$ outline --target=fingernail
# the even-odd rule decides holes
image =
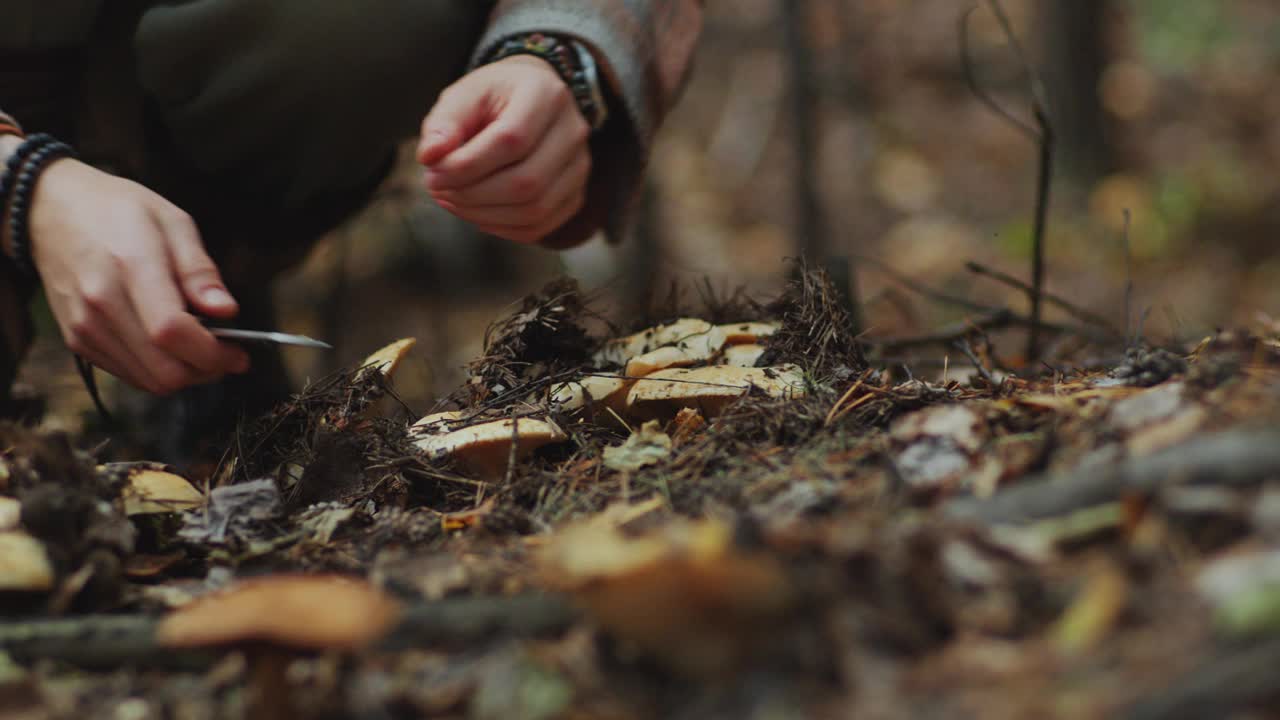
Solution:
[[[210,305],[232,305],[236,303],[231,296],[225,289],[214,287],[203,290],[202,297],[204,302]]]

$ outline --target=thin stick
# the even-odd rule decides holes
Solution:
[[[980,360],[974,351],[970,342],[966,339],[955,342],[954,346],[964,354],[970,361],[979,373],[994,390],[997,386],[995,380],[991,373]]]
[[[1119,334],[1113,324],[1104,317],[1076,305],[1058,295],[1043,291],[1042,296],[1045,301],[1058,307],[1069,314],[1083,322],[1100,326],[1110,333]],[[970,261],[965,264],[966,269],[971,272],[1010,286],[1029,295],[1034,292],[1032,287],[1023,281],[1011,275],[974,261]]]
[[[1124,208],[1122,212],[1123,216],[1123,224],[1122,245],[1124,253],[1126,279],[1123,304],[1125,341],[1126,348],[1131,342],[1130,334],[1132,319],[1132,298],[1133,286],[1131,260],[1130,227],[1131,213],[1129,208]]]
[[[894,269],[882,260],[868,255],[857,254],[853,257],[876,268],[885,274],[891,279],[905,288],[939,304],[954,306],[974,312],[995,312],[1003,309],[998,307],[984,304],[962,297],[950,294],[925,285]]]
[[[1051,184],[1055,134],[1049,120],[1048,108],[1043,83],[1029,62],[1005,12],[997,0],[988,0],[988,5],[998,21],[1016,57],[1026,73],[1034,125],[1019,119],[1000,105],[981,88],[976,79],[969,51],[968,31],[972,10],[962,16],[959,27],[962,64],[966,80],[974,94],[995,113],[1005,119],[1039,145],[1039,166],[1033,224],[1031,285],[1028,292],[1031,306],[1027,350],[1027,362],[1035,362],[1041,353],[1042,307],[1044,280],[1044,241]]]

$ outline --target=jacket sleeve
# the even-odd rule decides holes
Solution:
[[[594,135],[591,144],[593,166],[584,209],[543,244],[559,248],[580,244],[600,228],[616,240],[638,189],[656,131],[682,91],[702,26],[703,0],[499,0],[473,57],[473,64],[480,62],[503,38],[522,33],[542,32],[575,38],[593,50],[601,70],[610,115],[606,125]]]

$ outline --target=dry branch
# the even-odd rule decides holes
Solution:
[[[953,501],[945,507],[946,514],[958,519],[973,520],[988,524],[1019,524],[1063,515],[1082,509],[1118,500],[1130,493],[1149,493],[1176,483],[1212,483],[1224,485],[1247,485],[1280,475],[1280,433],[1269,430],[1240,430],[1205,436],[1148,456],[1131,458],[1118,463],[1084,467],[1030,479],[987,500],[966,498]]]

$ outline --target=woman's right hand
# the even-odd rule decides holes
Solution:
[[[162,395],[248,369],[249,357],[240,347],[217,340],[187,308],[212,318],[232,318],[239,309],[204,247],[195,224],[187,214],[147,188],[70,158],[52,162],[40,177],[31,206],[30,239],[33,261],[44,285],[46,296],[69,349],[135,387]]]

